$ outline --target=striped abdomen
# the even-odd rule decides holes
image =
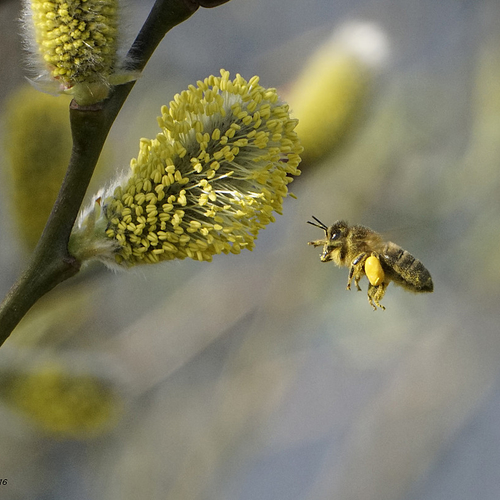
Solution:
[[[396,283],[414,292],[433,292],[433,284],[431,276],[429,272],[420,261],[413,256],[407,251],[392,242],[388,242],[384,247],[382,254],[380,256],[384,270],[390,279]]]

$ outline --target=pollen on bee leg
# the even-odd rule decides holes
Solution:
[[[385,275],[384,270],[383,270],[379,260],[376,256],[372,255],[366,259],[364,266],[366,275],[371,285],[376,286],[380,285],[384,281]]]

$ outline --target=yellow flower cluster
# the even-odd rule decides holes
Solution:
[[[31,12],[35,33],[35,41],[39,51],[50,72],[51,77],[60,82],[64,90],[71,89],[76,98],[80,97],[80,104],[86,104],[104,99],[108,92],[108,78],[113,73],[116,62],[117,42],[118,0],[31,0]]]
[[[122,404],[121,399],[109,383],[93,375],[77,374],[70,374],[62,365],[52,363],[26,374],[14,374],[6,378],[3,395],[7,402],[14,408],[22,412],[47,432],[63,437],[76,438],[92,437],[105,431],[114,423],[121,410]]]
[[[111,196],[101,194],[102,201],[88,214],[81,217],[75,233],[102,228],[102,219],[106,220],[105,235],[115,243],[114,258],[118,263],[127,266],[189,257],[201,261],[210,261],[213,255],[224,253],[239,253],[242,248],[252,249],[258,231],[274,220],[273,212],[281,213],[283,199],[287,194],[287,186],[299,172],[298,166],[302,149],[295,131],[297,121],[290,119],[287,104],[280,102],[276,90],[261,87],[257,76],[247,81],[239,75],[231,81],[228,72],[221,69],[221,77],[211,76],[175,96],[168,106],[163,107],[158,122],[162,130],[154,140],[142,139],[138,158],[131,161],[131,174],[116,186]],[[79,248],[85,240],[76,234],[69,250],[77,257],[87,255],[106,260],[97,250]]]

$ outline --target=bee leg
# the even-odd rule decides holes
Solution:
[[[357,270],[357,266],[351,265],[349,272],[347,285],[346,289],[349,290],[351,289],[351,282],[354,277],[354,282],[356,287],[358,291],[361,291],[359,284],[360,279],[362,278],[362,274],[360,274],[358,268]]]
[[[315,247],[322,246],[326,243],[326,240],[324,239],[320,239],[322,240],[316,240],[308,242],[308,245],[311,245]]]
[[[384,282],[379,285],[373,285],[369,284],[368,292],[367,293],[369,302],[373,309],[377,311],[377,307],[381,308],[381,309],[385,310],[384,306],[380,304],[380,300],[382,299],[385,294],[385,291],[388,285],[389,284]]]
[[[351,289],[351,283],[353,276],[354,272],[354,268],[352,265],[349,270],[348,280],[346,289],[349,290]]]
[[[357,287],[357,291],[362,291],[361,287],[359,286],[359,282],[362,277],[362,275],[360,274],[356,274],[354,278],[354,282],[356,287]]]
[[[350,267],[348,281],[347,286],[347,290],[350,290],[351,286],[351,282],[354,276],[354,282],[356,287],[358,291],[361,291],[359,284],[360,279],[364,276],[364,263],[367,257],[366,253],[364,252],[356,257],[352,262]]]

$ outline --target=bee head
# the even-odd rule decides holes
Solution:
[[[323,229],[325,233],[325,238],[323,239],[309,242],[309,244],[316,246],[323,246],[323,251],[320,257],[322,262],[327,262],[334,259],[333,252],[344,245],[346,236],[347,236],[349,229],[348,224],[344,221],[336,221],[330,228],[313,216],[312,218],[317,222],[308,221],[308,223],[316,227]]]

